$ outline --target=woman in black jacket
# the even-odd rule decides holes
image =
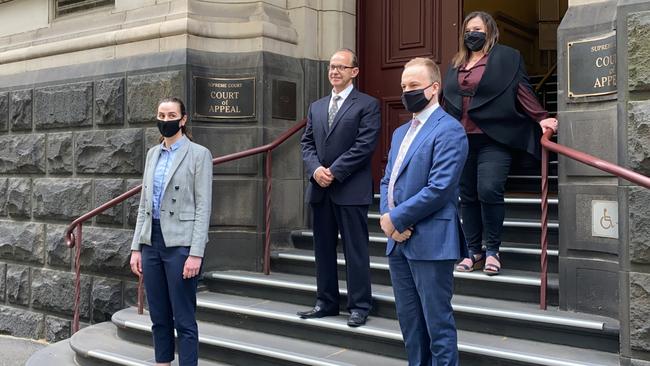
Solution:
[[[478,11],[468,14],[462,25],[461,48],[452,61],[445,79],[442,103],[443,108],[463,124],[468,136],[469,154],[461,179],[461,210],[464,231],[468,242],[470,256],[459,262],[455,270],[468,272],[483,267],[483,271],[489,275],[499,274],[501,267],[499,252],[505,210],[504,203],[504,193],[513,153],[528,153],[539,158],[541,153],[540,142],[541,133],[547,129],[557,130],[556,118],[548,118],[548,114],[538,102],[529,83],[523,59],[517,50],[498,44],[498,28],[493,18],[485,12]],[[487,252],[482,251],[482,239],[485,235]]]

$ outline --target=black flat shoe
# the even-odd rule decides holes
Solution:
[[[353,311],[349,317],[347,324],[348,326],[353,327],[357,327],[361,326],[365,324],[367,319],[367,315],[365,315],[359,312],[355,311]]]
[[[339,314],[339,312],[337,311],[326,311],[319,306],[315,306],[315,307],[309,310],[305,311],[301,311],[297,312],[297,315],[304,319],[315,318],[320,318],[328,316],[335,316]]]

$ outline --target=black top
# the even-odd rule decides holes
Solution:
[[[531,89],[523,58],[517,50],[497,43],[490,52],[485,72],[474,93],[468,111],[470,119],[486,134],[494,140],[513,148],[525,151],[540,159],[541,155],[540,139],[542,134],[540,125],[528,116],[517,103],[517,94],[520,83]],[[443,88],[442,105],[445,110],[459,121],[462,116],[462,96],[458,82],[458,68],[450,67],[446,75],[445,84]]]

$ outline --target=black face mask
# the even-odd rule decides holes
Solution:
[[[470,51],[478,51],[482,49],[486,41],[486,33],[477,31],[471,31],[473,32],[468,32],[464,34],[464,43]]]
[[[428,86],[424,88],[403,92],[401,99],[404,106],[409,112],[414,113],[418,113],[426,107],[430,101],[430,99],[427,99],[425,95],[424,90],[433,85],[433,83]]]
[[[169,138],[170,137],[174,136],[181,129],[180,124],[181,119],[166,121],[164,121],[158,120],[157,125],[158,128],[162,136]]]

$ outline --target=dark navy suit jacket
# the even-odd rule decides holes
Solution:
[[[312,103],[309,109],[307,125],[301,141],[302,153],[307,175],[310,180],[305,199],[310,203],[321,202],[327,189],[332,201],[339,205],[370,205],[373,195],[371,162],[379,134],[381,125],[379,104],[378,100],[358,91],[354,88],[340,107],[331,128],[328,125],[328,114],[331,94]],[[313,179],[313,173],[320,166],[329,168],[335,176],[335,181],[327,188],[320,187]]]
[[[398,173],[393,192],[396,207],[390,211],[390,217],[396,229],[400,232],[412,227],[414,230],[410,239],[400,245],[404,245],[404,255],[410,260],[456,260],[467,255],[467,249],[457,210],[459,191],[459,181],[468,152],[468,143],[464,129],[457,120],[438,107],[422,127],[411,144]],[[393,134],[388,163],[381,185],[381,198],[380,207],[382,215],[388,211],[387,193],[390,176],[401,144],[411,124],[406,123],[395,130]],[[390,255],[397,243],[389,237],[386,254]]]

